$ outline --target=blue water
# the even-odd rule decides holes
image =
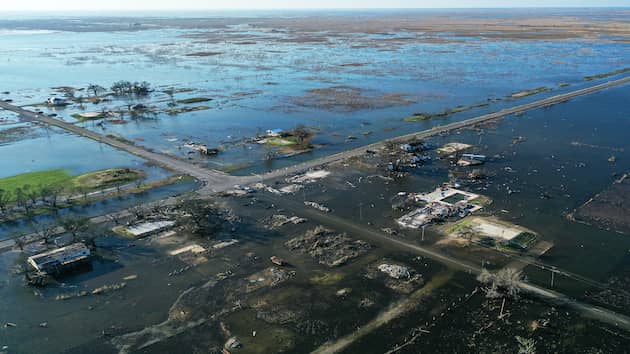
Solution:
[[[93,82],[107,87],[117,80],[148,81],[159,91],[168,88],[191,88],[194,92],[178,94],[176,98],[206,96],[214,99],[209,110],[175,115],[159,114],[156,119],[134,120],[129,124],[98,127],[92,123],[83,124],[88,128],[121,136],[159,151],[187,157],[189,151],[180,147],[188,139],[226,149],[219,157],[210,159],[192,158],[211,167],[226,168],[235,164],[254,163],[253,171],[276,167],[438,124],[444,124],[445,120],[420,123],[406,123],[402,119],[416,112],[437,112],[446,108],[483,102],[490,98],[501,98],[518,91],[544,86],[555,88],[555,93],[582,86],[584,76],[616,70],[628,65],[627,44],[603,40],[523,40],[450,37],[447,33],[438,36],[445,43],[405,42],[390,44],[373,40],[384,35],[362,33],[338,35],[324,31],[310,35],[323,36],[328,42],[296,42],[292,34],[270,32],[267,28],[229,25],[225,28],[203,29],[166,29],[126,32],[60,32],[33,34],[0,34],[0,72],[3,76],[2,90],[11,91],[11,97],[21,104],[35,104],[55,92],[50,87],[63,86],[82,88]],[[417,103],[381,109],[340,112],[294,105],[293,98],[307,95],[307,90],[335,86],[348,85],[378,94],[403,93]],[[243,144],[242,140],[255,136],[257,132],[275,128],[290,129],[298,124],[304,124],[319,131],[313,142],[325,147],[309,155],[265,165],[261,161],[267,150],[256,144]],[[86,104],[85,110],[124,109],[130,104],[141,102],[164,109],[167,95],[157,92],[147,99],[117,100],[97,105]],[[72,121],[71,114],[81,111],[77,106],[55,111],[64,119]],[[221,52],[217,56],[193,57],[186,55],[194,52]],[[402,38],[414,35],[401,31],[387,36]],[[349,144],[344,140],[350,135],[359,137],[357,141]],[[485,111],[480,109],[459,116],[475,115]],[[560,83],[572,84],[568,89],[558,89]],[[349,63],[365,63],[359,67],[340,65]],[[373,132],[368,138],[360,134],[366,131]],[[502,106],[497,104],[485,110],[493,110]],[[87,97],[86,91],[76,93]]]

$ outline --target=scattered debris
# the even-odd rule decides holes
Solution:
[[[486,160],[486,156],[485,155],[463,154],[460,159],[457,163],[458,166],[466,167],[471,166],[475,166],[484,164]]]
[[[271,229],[276,229],[290,223],[295,225],[303,223],[307,221],[306,219],[295,216],[289,217],[284,215],[278,214],[277,215],[273,215],[270,220],[267,224],[267,227]]]
[[[97,295],[105,293],[122,289],[126,287],[126,282],[122,282],[117,284],[105,285],[101,287],[95,289],[90,293],[93,295]]]
[[[407,198],[411,199],[415,202],[425,203],[423,207],[416,209],[409,213],[397,219],[397,223],[404,227],[416,229],[435,221],[440,221],[450,217],[456,216],[461,218],[466,216],[483,208],[483,206],[490,201],[478,195],[473,193],[447,187],[445,188],[438,188],[433,192],[425,194],[409,194]]]
[[[188,252],[196,254],[206,252],[205,248],[202,247],[196,244],[193,244],[174,250],[168,252],[169,255],[174,256],[182,254]]]
[[[313,208],[321,211],[326,213],[331,212],[331,211],[332,210],[327,207],[318,203],[310,201],[304,201],[304,205],[309,206]]]
[[[284,268],[270,267],[254,274],[248,277],[245,291],[249,293],[255,291],[264,287],[274,287],[282,283],[295,276],[296,272],[288,270]]]
[[[216,250],[225,248],[235,244],[239,242],[239,241],[235,239],[231,239],[229,240],[220,242],[213,245],[212,248]]]
[[[411,274],[408,268],[399,265],[391,264],[385,264],[385,263],[378,266],[378,270],[386,274],[392,278],[397,279],[407,279],[411,277]]]
[[[334,294],[339,297],[344,297],[351,293],[352,290],[349,288],[344,288],[339,290]]]
[[[227,349],[237,349],[242,347],[242,345],[238,340],[236,337],[232,337],[228,339],[224,345],[224,348]]]
[[[217,155],[220,151],[220,150],[216,148],[209,148],[204,144],[192,142],[190,142],[185,144],[182,146],[191,150],[199,152],[202,155],[208,155],[206,156]]]
[[[303,253],[308,253],[320,263],[332,267],[340,266],[346,263],[350,260],[358,257],[366,253],[372,246],[366,242],[361,240],[353,240],[343,233],[339,234],[320,226],[308,231],[303,235],[289,240],[284,244],[291,250],[297,250]]]
[[[316,170],[314,171],[310,171],[304,174],[294,176],[286,179],[287,183],[295,183],[306,184],[313,183],[321,179],[328,177],[332,173],[325,170]]]
[[[274,264],[278,265],[279,266],[283,266],[287,264],[285,260],[282,259],[275,255],[270,257],[270,261]]]
[[[463,143],[451,142],[453,143],[448,143],[446,144],[442,147],[438,149],[438,153],[445,154],[453,154],[473,147],[471,145]]]

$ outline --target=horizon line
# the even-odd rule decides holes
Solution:
[[[286,8],[264,7],[238,8],[207,8],[201,7],[179,8],[152,8],[146,9],[140,8],[118,9],[105,8],[95,9],[82,9],[78,8],[70,9],[21,9],[0,11],[0,14],[5,13],[30,12],[98,12],[102,11],[117,12],[142,11],[170,11],[174,12],[189,11],[244,11],[261,10],[276,11],[299,10],[309,11],[318,10],[416,10],[466,10],[473,9],[477,10],[490,9],[592,9],[630,9],[630,6],[603,6],[599,5],[569,6],[556,6],[505,6],[461,7],[457,6],[453,7],[433,7],[429,6],[415,7],[340,7],[336,8],[332,7],[290,7]]]

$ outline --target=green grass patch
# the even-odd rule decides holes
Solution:
[[[511,240],[509,241],[508,246],[509,247],[520,250],[529,248],[532,244],[536,241],[537,237],[535,234],[528,232],[523,232]]]
[[[136,170],[125,168],[117,168],[115,169],[110,169],[93,172],[74,177],[72,180],[72,187],[79,188],[90,190],[104,189],[132,183],[144,177],[144,171]]]
[[[294,137],[280,137],[278,138],[270,138],[266,139],[266,144],[274,146],[290,146],[298,144],[297,139]]]
[[[72,179],[72,177],[67,171],[61,169],[51,170],[27,173],[0,179],[0,188],[11,195],[9,201],[15,201],[15,191],[20,188],[24,190],[25,187],[33,191],[39,191],[45,187],[60,187],[64,185]]]
[[[467,106],[458,106],[454,108],[448,108],[441,112],[435,113],[417,113],[404,119],[404,121],[409,122],[421,121],[426,120],[433,118],[444,117],[454,114],[470,110],[477,108],[489,106],[489,103],[483,102],[485,103],[479,103]]]
[[[135,142],[129,140],[123,137],[115,135],[109,134],[105,136],[120,142],[131,145],[135,145]]]
[[[471,218],[464,218],[464,219],[458,222],[449,228],[447,232],[449,234],[457,233],[459,231],[463,228],[469,226],[473,219]]]
[[[164,112],[170,115],[176,115],[178,114],[192,112],[196,111],[207,110],[211,108],[207,106],[193,106],[191,107],[185,107],[169,109],[165,110]]]
[[[422,114],[415,114],[404,119],[404,121],[409,122],[421,121],[430,119],[431,117],[432,116],[428,114],[424,114],[420,113]]]
[[[470,203],[475,204],[482,206],[486,206],[492,203],[492,199],[486,196],[481,195],[476,198],[471,200],[470,199]]]
[[[119,225],[112,229],[113,232],[122,237],[129,238],[135,238],[135,236],[131,233],[129,232],[125,226]]]
[[[115,168],[87,173],[77,176],[73,176],[66,171],[61,169],[42,171],[22,174],[0,179],[0,189],[5,191],[9,196],[9,202],[16,202],[16,190],[21,189],[27,194],[32,192],[37,194],[41,194],[42,189],[47,188],[61,189],[61,194],[68,195],[79,192],[87,192],[110,188],[131,183],[145,177],[145,173],[143,171],[124,168]]]
[[[625,68],[621,69],[605,73],[589,76],[584,77],[584,80],[589,81],[605,78],[621,74],[628,72],[630,72],[630,68]]]
[[[521,98],[537,94],[543,92],[547,91],[551,91],[551,89],[547,87],[539,87],[534,89],[522,91],[520,92],[514,93],[509,97],[514,98]]]
[[[248,162],[245,162],[245,163],[229,165],[221,168],[221,171],[227,173],[232,173],[236,171],[244,169],[250,167],[252,164]]]

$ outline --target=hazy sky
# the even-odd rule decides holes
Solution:
[[[314,8],[404,8],[415,7],[419,8],[430,7],[553,7],[612,6],[630,6],[630,0],[489,0],[444,0],[440,1],[430,0],[2,0],[2,6],[0,12],[5,11],[94,10],[155,10],[178,9],[182,10],[193,9],[267,9]]]

